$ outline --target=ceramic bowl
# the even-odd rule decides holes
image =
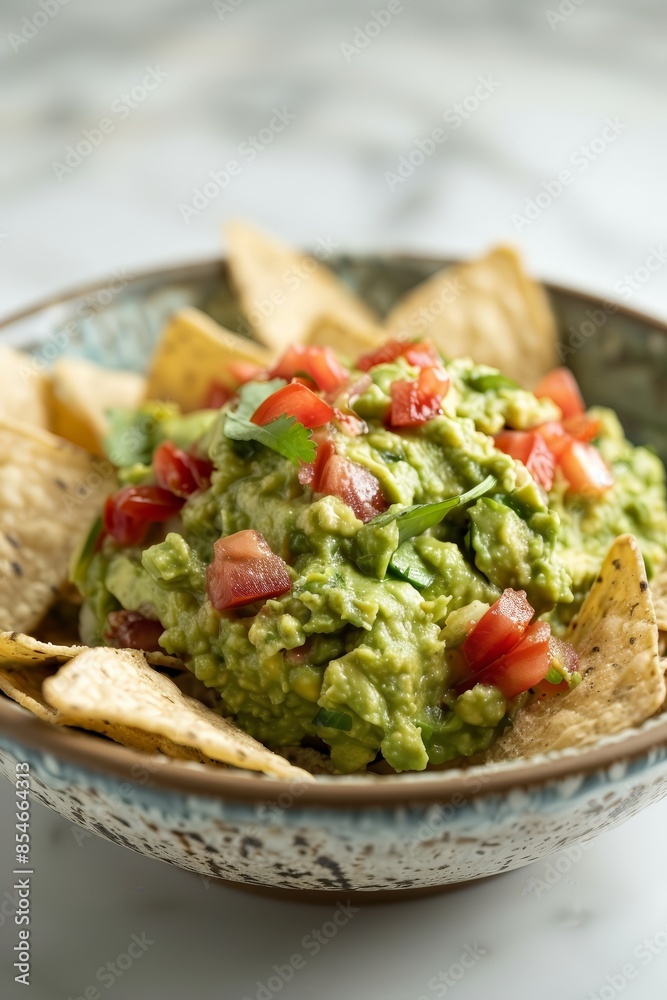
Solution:
[[[667,793],[667,715],[584,750],[568,750],[510,764],[394,776],[320,777],[312,784],[291,784],[259,776],[145,755],[85,732],[51,728],[0,696],[0,770],[13,781],[17,761],[30,764],[32,797],[86,830],[147,855],[241,887],[311,899],[353,896],[371,901],[417,895],[508,871],[599,835]],[[29,349],[38,364],[48,364],[63,354],[83,356],[109,366],[142,369],[164,322],[176,308],[196,303],[233,329],[239,325],[222,260],[136,275],[117,274],[108,282],[54,299],[3,323],[0,341]],[[579,292],[549,288],[562,334],[563,358],[575,370],[588,402],[615,406],[632,440],[652,443],[664,456],[667,452],[667,416],[663,404],[667,387],[667,326]],[[339,259],[333,265],[368,300],[383,312],[398,295],[442,266],[441,260],[394,257]]]

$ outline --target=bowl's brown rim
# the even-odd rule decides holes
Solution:
[[[630,763],[667,744],[667,718],[657,725],[632,731],[627,736],[577,751],[567,751],[537,761],[415,775],[344,779],[328,776],[309,782],[269,779],[257,774],[208,767],[150,755],[104,740],[96,734],[48,725],[3,696],[0,700],[0,734],[12,736],[26,748],[52,754],[60,760],[121,778],[134,785],[141,775],[141,784],[184,794],[199,794],[230,801],[279,804],[281,808],[319,806],[332,808],[403,807],[414,804],[461,804],[477,797],[533,788],[563,778],[584,778],[618,763]],[[598,307],[613,305],[614,312],[667,334],[667,323],[604,297],[552,283],[544,283],[548,291],[576,298]],[[0,330],[54,306],[95,293],[108,285],[109,278],[56,294],[0,320]],[[185,275],[227,266],[222,256],[133,272],[126,286],[144,281]],[[399,253],[381,254],[357,254],[368,259],[410,263],[419,261],[444,266],[452,261],[442,258]]]

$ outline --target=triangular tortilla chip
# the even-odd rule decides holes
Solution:
[[[49,426],[49,378],[29,355],[11,348],[2,346],[0,350],[0,417],[16,420],[44,429]]]
[[[205,755],[228,764],[284,778],[312,780],[311,776],[268,749],[218,714],[194,699],[184,695],[172,681],[151,668],[141,652],[100,647],[91,649],[69,661],[56,675],[45,681],[43,691],[46,700],[66,716],[78,720],[101,720],[118,725],[128,726],[168,738],[177,744],[197,748]]]
[[[8,420],[0,420],[0,628],[27,631],[32,629],[58,597],[59,589],[67,578],[70,558],[86,534],[93,518],[102,507],[104,498],[115,486],[115,474],[110,462],[99,462],[80,449],[47,432]]]
[[[119,407],[135,408],[143,399],[145,388],[145,378],[132,372],[108,370],[83,359],[64,358],[56,362],[51,373],[51,431],[94,454],[104,456],[103,440],[108,430],[107,410]]]
[[[264,368],[270,366],[272,354],[262,346],[228,331],[209,316],[195,308],[185,308],[175,314],[166,325],[151,361],[145,398],[177,402],[183,412],[190,412],[203,407],[213,381],[233,388],[237,384],[230,370],[230,365],[239,362]]]
[[[315,320],[325,315],[350,325],[367,326],[376,322],[375,314],[318,259],[298,252],[243,222],[237,221],[227,225],[226,232],[231,283],[239,297],[243,311],[262,342],[275,351],[281,351],[293,343],[305,343]]]
[[[548,371],[558,364],[556,327],[546,294],[524,271],[516,251],[509,247],[499,247],[478,260],[444,269],[404,295],[393,307],[386,320],[386,330],[393,336],[426,336],[432,338],[445,357],[470,356],[476,362],[493,366],[529,389]]]
[[[603,736],[611,735],[642,723],[663,706],[666,690],[664,672],[658,656],[658,633],[653,606],[639,545],[633,536],[623,535],[613,543],[601,570],[579,613],[570,626],[566,639],[576,647],[580,661],[581,683],[571,691],[531,702],[517,714],[514,723],[491,749],[484,759],[496,761],[525,757],[567,747],[590,745]]]
[[[0,691],[44,722],[60,726],[74,726],[96,732],[128,747],[150,753],[158,751],[172,758],[210,763],[217,763],[205,757],[197,750],[190,747],[180,746],[165,738],[147,733],[139,729],[120,725],[114,725],[103,720],[80,719],[74,720],[61,713],[45,700],[42,691],[43,683],[53,676],[58,667],[42,663],[41,665],[24,670],[11,670],[0,667]]]
[[[316,319],[311,327],[306,339],[306,343],[316,346],[326,346],[332,349],[339,355],[351,362],[355,361],[360,354],[371,351],[387,339],[386,332],[378,325],[351,323],[348,320],[330,316],[323,316]]]
[[[5,666],[26,667],[40,664],[45,665],[61,663],[84,651],[86,646],[70,646],[54,644],[42,641],[21,633],[6,631],[0,633],[0,665]]]

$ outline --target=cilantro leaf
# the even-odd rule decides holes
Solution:
[[[367,524],[382,527],[396,520],[399,528],[399,544],[423,532],[439,523],[449,511],[456,507],[477,499],[493,489],[497,482],[494,476],[489,475],[481,483],[462,494],[439,502],[414,505],[381,515],[371,520]]]
[[[312,462],[315,457],[315,445],[312,439],[312,433],[292,416],[283,415],[263,426],[253,424],[250,419],[260,404],[286,383],[283,379],[274,379],[267,382],[247,382],[241,389],[239,403],[235,410],[224,413],[224,433],[226,437],[238,441],[255,441],[268,447],[287,458],[295,464]]]

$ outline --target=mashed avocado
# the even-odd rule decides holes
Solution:
[[[221,710],[266,745],[276,747],[323,740],[338,771],[353,772],[381,755],[395,770],[419,769],[486,749],[497,737],[520,702],[505,698],[494,684],[477,684],[465,692],[456,687],[456,645],[446,624],[451,613],[473,608],[475,619],[508,588],[525,591],[534,610],[560,627],[576,612],[614,537],[629,530],[641,541],[649,572],[664,559],[667,542],[664,471],[656,456],[627,442],[613,413],[602,411],[598,447],[614,473],[615,485],[605,495],[586,498],[572,493],[561,476],[548,496],[522,465],[496,447],[493,436],[504,428],[522,431],[560,418],[560,411],[549,399],[537,399],[494,370],[460,358],[445,365],[452,382],[440,412],[417,427],[387,427],[393,382],[418,380],[420,370],[402,358],[370,369],[370,383],[350,407],[367,424],[363,434],[349,434],[339,420],[329,425],[334,454],[372,475],[391,513],[461,495],[491,476],[488,492],[411,537],[402,538],[396,521],[363,523],[343,498],[318,492],[300,473],[302,465],[259,440],[231,438],[226,423],[229,407],[180,417],[173,407],[116,415],[108,452],[121,463],[121,483],[152,483],[151,455],[160,442],[170,439],[211,459],[210,485],[190,494],[172,523],[154,525],[144,544],[124,547],[108,535],[75,574],[86,600],[82,620],[87,638],[103,638],[108,612],[124,608],[161,621],[161,648],[180,657],[201,681],[221,694]],[[251,528],[287,566],[292,588],[281,596],[219,612],[207,595],[207,568],[213,562],[215,541]]]

